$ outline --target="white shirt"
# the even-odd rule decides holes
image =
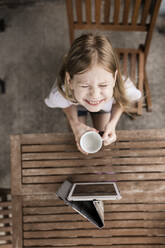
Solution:
[[[74,103],[66,99],[59,91],[57,87],[58,86],[54,86],[50,92],[49,96],[45,99],[45,103],[48,107],[53,108],[66,108],[72,106],[70,105],[75,105]],[[125,86],[126,94],[127,98],[131,101],[137,101],[141,98],[142,94],[141,94],[140,90],[137,89],[133,83],[128,77],[127,80],[125,82]],[[112,108],[112,106],[115,102],[115,100],[113,96],[109,101],[105,103],[101,110],[105,111],[106,112],[110,112]],[[125,78],[123,75],[123,80],[125,80]]]

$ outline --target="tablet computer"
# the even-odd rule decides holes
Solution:
[[[121,199],[121,196],[118,188],[115,182],[97,182],[91,183],[74,183],[70,191],[67,199],[70,201],[81,201],[100,200],[117,200]]]

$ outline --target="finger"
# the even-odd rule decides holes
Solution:
[[[110,145],[111,144],[116,141],[116,136],[115,135],[111,137],[110,137],[105,141],[104,142],[104,146]]]
[[[102,137],[103,140],[107,140],[109,137],[109,136],[108,132],[105,131]]]
[[[77,141],[77,146],[80,152],[86,155],[88,155],[88,153],[84,151],[81,147]]]
[[[95,129],[96,128],[91,128],[90,131],[95,131],[93,132],[99,133],[99,130]]]

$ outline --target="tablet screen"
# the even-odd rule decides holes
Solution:
[[[114,185],[115,184],[76,184],[76,185],[72,193],[72,196],[102,196],[117,195]]]

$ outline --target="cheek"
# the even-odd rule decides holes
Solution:
[[[83,97],[85,95],[83,90],[79,88],[75,88],[77,89],[74,89],[74,94],[77,99],[79,99]]]
[[[113,95],[113,88],[108,88],[104,90],[104,95],[108,97],[112,97]]]

